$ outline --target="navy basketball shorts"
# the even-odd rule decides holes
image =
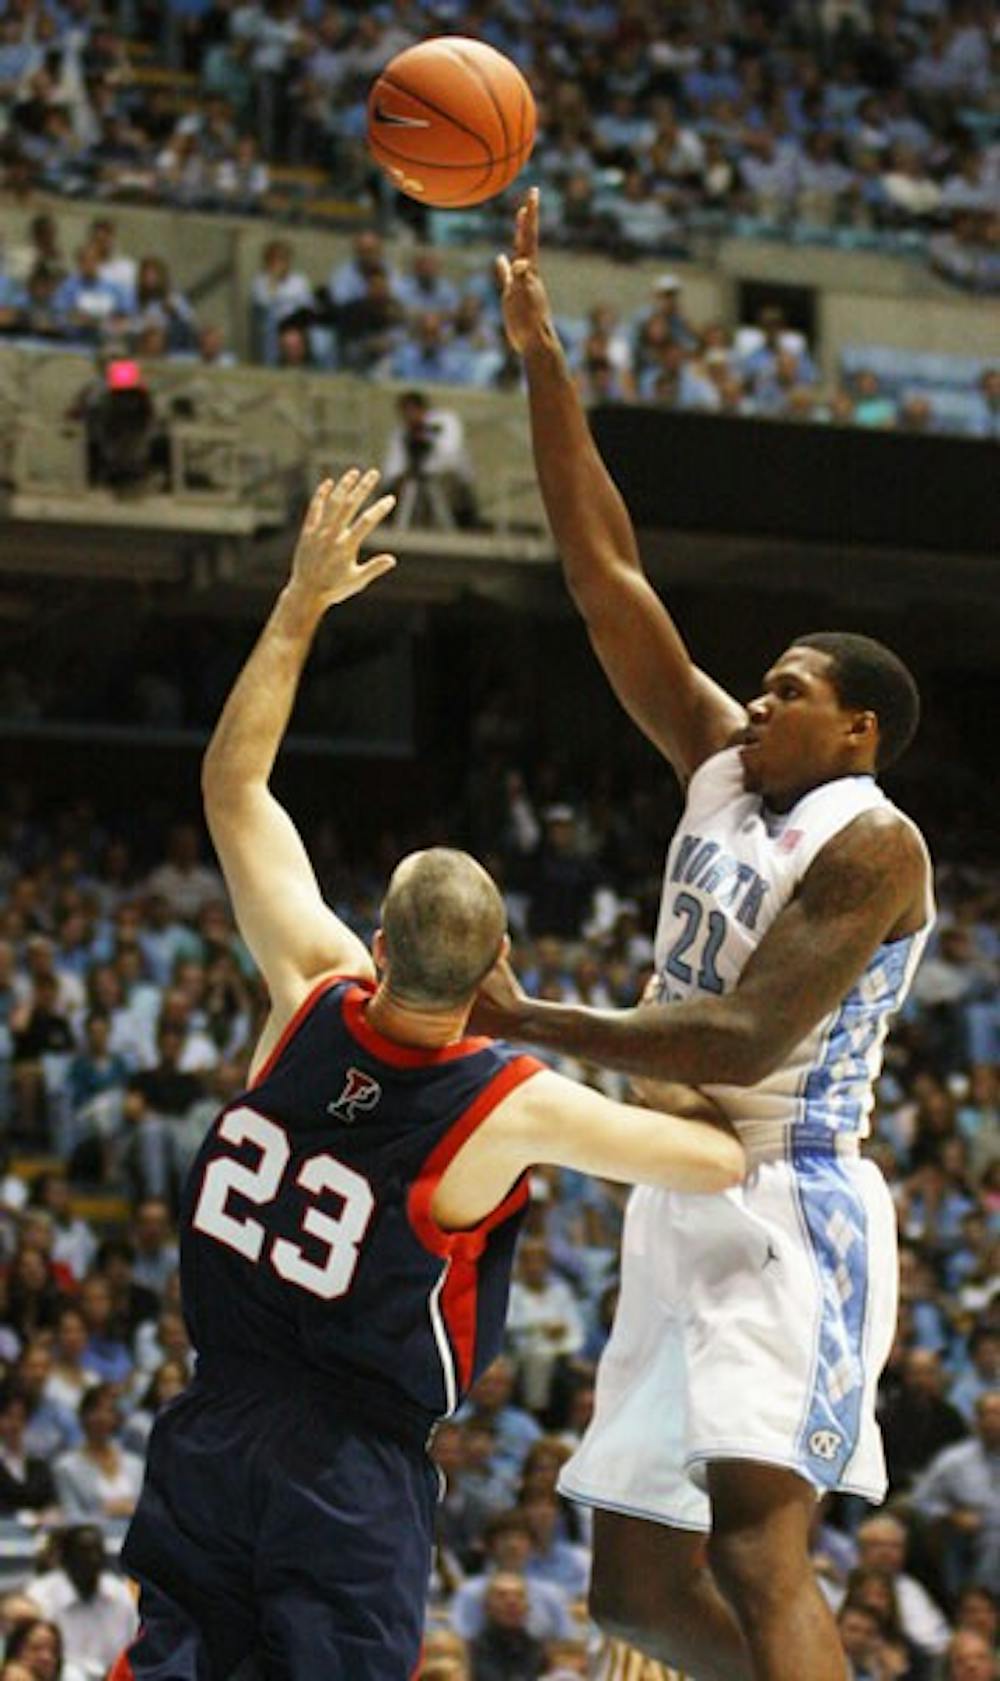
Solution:
[[[438,1477],[420,1443],[395,1438],[332,1410],[330,1402],[286,1374],[271,1390],[211,1388],[198,1381],[156,1420],[150,1444],[145,1485],[122,1552],[123,1566],[140,1586],[141,1629],[122,1667],[138,1681],[229,1681],[238,1671],[276,1681],[405,1681],[418,1663],[430,1566]]]

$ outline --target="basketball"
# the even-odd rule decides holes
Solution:
[[[501,192],[516,177],[531,154],[536,132],[536,108],[530,86],[514,63],[491,46],[471,38],[447,36],[426,41],[398,53],[383,70],[372,87],[368,101],[368,143],[373,156],[402,193],[435,208],[458,208],[479,204]]]

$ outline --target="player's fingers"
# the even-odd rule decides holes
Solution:
[[[529,190],[525,207],[524,226],[524,248],[523,255],[533,263],[537,260],[539,240],[538,232],[539,226],[540,192],[536,186]]]
[[[367,538],[387,516],[395,505],[396,497],[390,493],[382,497],[356,519],[350,529],[350,539],[361,545]]]
[[[521,280],[527,277],[531,271],[532,265],[528,258],[522,257],[515,260],[512,269],[513,278]]]
[[[360,476],[360,470],[356,468],[350,468],[334,483],[326,501],[324,512],[328,517],[335,517],[341,514],[347,499],[356,485]]]
[[[369,468],[359,476],[346,495],[342,510],[342,518],[345,525],[353,520],[375,489],[381,476],[377,468]]]
[[[397,563],[395,556],[389,553],[383,553],[365,562],[358,570],[358,575],[364,586],[375,581],[395,568]]]
[[[501,254],[496,257],[495,264],[495,272],[498,284],[501,290],[505,292],[510,284],[511,276],[511,267],[510,262],[506,255]]]
[[[311,498],[303,524],[304,532],[309,533],[315,530],[322,520],[326,507],[328,496],[333,487],[333,481],[327,477],[318,485]]]

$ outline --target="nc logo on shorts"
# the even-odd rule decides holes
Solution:
[[[842,1438],[837,1432],[827,1429],[816,1429],[809,1438],[808,1445],[811,1454],[825,1461],[831,1461],[835,1459],[842,1445]]]

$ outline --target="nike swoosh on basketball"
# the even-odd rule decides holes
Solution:
[[[430,121],[387,111],[377,103],[374,114],[376,121],[388,126],[411,128],[427,128],[431,126]]]

